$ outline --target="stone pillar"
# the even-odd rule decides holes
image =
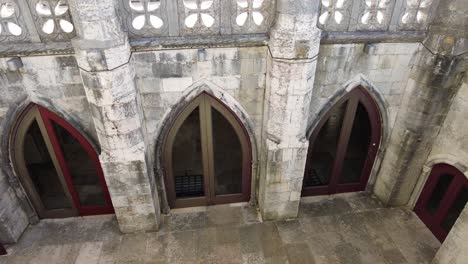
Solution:
[[[383,161],[374,189],[376,195],[386,204],[396,206],[407,204],[426,160],[430,152],[433,143],[442,125],[449,110],[454,97],[461,86],[462,77],[467,71],[466,55],[462,55],[467,51],[466,15],[468,12],[468,7],[465,0],[449,0],[440,2],[434,22],[430,26],[427,38],[413,57],[413,64],[409,79],[407,83],[400,110]]]
[[[92,112],[94,123],[101,148],[100,159],[121,232],[126,233],[142,231],[158,230],[159,208],[156,190],[152,188],[147,163],[145,159],[146,149],[144,141],[144,131],[142,127],[143,115],[138,99],[139,96],[135,86],[133,66],[129,63],[131,54],[128,38],[122,30],[113,0],[101,0],[97,1],[81,0],[72,0],[70,5],[78,36],[73,42],[77,59],[86,93]]]
[[[319,1],[309,0],[279,0],[277,6],[276,23],[273,28],[270,35],[267,76],[267,85],[265,98],[263,140],[260,158],[263,165],[261,169],[259,196],[259,205],[262,215],[265,220],[292,218],[297,216],[302,187],[302,183],[308,146],[308,142],[306,136],[307,122],[315,74],[316,60],[320,43],[320,30],[316,27]]]
[[[434,259],[431,263],[434,264],[445,264],[449,263],[458,264],[466,263],[468,259],[468,240],[466,239],[468,236],[468,205],[464,209],[458,218],[455,224],[452,228],[449,234],[438,251]]]

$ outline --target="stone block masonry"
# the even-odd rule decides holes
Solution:
[[[135,86],[135,73],[133,67],[129,62],[131,53],[127,38],[120,29],[120,25],[111,0],[100,1],[99,5],[91,4],[87,1],[76,1],[71,5],[72,11],[81,21],[79,38],[74,43],[77,59],[88,100],[92,111],[92,115],[101,148],[100,159],[119,225],[120,230],[125,233],[158,230],[160,209],[159,211],[158,197],[151,185],[146,158],[147,150],[144,139],[143,119],[139,99],[139,95]],[[98,18],[94,16],[89,16],[90,12],[80,12],[84,9],[95,12],[102,8],[109,10],[114,10],[114,12],[106,12]],[[94,31],[89,30],[92,23]],[[95,43],[91,47],[88,43]]]
[[[65,55],[60,56],[22,57],[23,67],[17,71],[9,71],[7,65],[8,58],[0,58],[0,85],[1,89],[0,104],[0,131],[2,136],[1,141],[0,156],[1,160],[0,179],[0,242],[7,243],[13,243],[17,241],[29,223],[37,223],[37,216],[32,208],[10,161],[10,138],[13,127],[22,109],[30,103],[37,103],[57,113],[82,132],[85,137],[91,142],[96,142],[96,135],[89,105],[84,90],[75,56]]]
[[[302,182],[307,154],[308,141],[305,137],[306,131],[306,121],[308,115],[315,74],[316,62],[316,56],[318,55],[320,30],[314,27],[317,17],[312,15],[318,8],[318,2],[314,4],[304,0],[291,2],[287,1],[278,1],[277,22],[272,30],[267,65],[267,85],[265,98],[267,102],[264,107],[264,124],[261,157],[261,169],[259,195],[259,205],[263,218],[267,220],[292,218],[297,217],[302,187]],[[310,26],[306,32],[297,29]]]
[[[196,10],[180,1],[159,1],[161,6],[149,8],[149,1],[130,1],[104,0],[68,0],[67,18],[73,23],[74,31],[68,37],[38,36],[34,39],[29,34],[42,29],[35,17],[35,10],[25,14],[26,0],[20,0],[21,8],[13,10],[15,17],[0,17],[0,24],[18,19],[26,34],[11,41],[3,37],[9,28],[2,27],[0,39],[0,131],[2,136],[0,150],[0,242],[15,243],[28,224],[37,222],[37,217],[12,166],[9,145],[11,130],[21,111],[29,102],[40,104],[63,117],[89,139],[99,156],[120,230],[125,233],[153,231],[160,229],[161,211],[173,217],[167,203],[163,178],[164,169],[159,163],[165,128],[170,127],[178,111],[201,92],[210,92],[228,106],[245,126],[252,145],[252,185],[251,204],[253,213],[258,208],[264,220],[296,218],[302,201],[301,192],[310,134],[328,109],[354,87],[362,85],[376,101],[382,116],[382,140],[366,191],[378,196],[386,206],[409,206],[417,199],[424,180],[420,170],[428,172],[433,161],[453,163],[467,169],[468,150],[466,117],[467,109],[466,5],[465,0],[441,1],[439,7],[434,9],[436,19],[420,22],[421,30],[413,21],[406,25],[399,23],[402,15],[415,11],[432,17],[427,8],[410,10],[409,0],[397,1],[381,11],[368,9],[361,1],[346,1],[344,10],[332,3],[326,7],[317,0],[289,0],[263,1],[264,7],[258,8],[258,1],[213,1],[213,8],[201,9],[202,1],[196,1]],[[466,234],[466,208],[433,263],[459,262],[465,258],[466,244],[460,238]],[[197,16],[197,29],[187,29],[185,18],[192,13],[208,12],[216,20],[212,28],[203,26],[202,18]],[[7,62],[18,50],[24,65],[20,70],[9,70]],[[378,19],[374,12],[384,12],[385,22],[372,21],[364,26],[358,17],[368,12],[370,20]],[[337,23],[334,11],[343,13],[343,22],[337,27],[328,27],[326,23]],[[132,22],[137,16],[145,19],[142,30],[136,29]],[[162,28],[152,28],[151,16],[162,18]],[[209,224],[206,220],[185,222],[178,219],[176,224],[186,225]],[[264,15],[264,23],[255,27],[254,12]],[[247,14],[244,29],[236,20]],[[330,11],[325,23],[317,21],[321,15]],[[96,252],[96,248],[86,244],[83,251]],[[308,210],[314,214],[317,205],[307,205]],[[26,32],[25,22],[32,32]],[[430,23],[428,30],[421,29]]]

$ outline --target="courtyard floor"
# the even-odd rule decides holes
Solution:
[[[390,264],[397,263],[430,263],[441,244],[438,241],[414,213],[398,208],[385,208],[376,200],[363,193],[357,193],[325,197],[306,198],[301,204],[299,217],[293,220],[283,221],[261,222],[256,211],[245,204],[228,205],[174,210],[171,215],[165,217],[160,231],[154,233],[130,234],[124,235],[119,232],[115,218],[111,216],[100,216],[55,220],[44,220],[26,230],[18,243],[7,247],[9,255],[0,258],[0,263],[42,263],[51,264],[82,263],[86,264],[101,263],[288,263],[354,263]]]

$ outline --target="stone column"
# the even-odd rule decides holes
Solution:
[[[152,188],[147,163],[145,159],[146,149],[142,125],[143,115],[138,100],[139,95],[134,83],[134,69],[129,62],[131,54],[128,38],[122,30],[113,0],[101,0],[97,1],[81,0],[71,0],[70,6],[74,20],[78,37],[73,43],[87,97],[92,110],[93,119],[101,148],[100,159],[121,231],[125,233],[141,231],[158,230],[159,208],[156,190]]]
[[[264,220],[290,218],[297,217],[302,188],[302,184],[308,145],[305,135],[315,74],[316,60],[320,43],[320,30],[316,27],[319,1],[309,0],[278,0],[277,5],[276,23],[272,29],[270,36],[267,76],[267,86],[265,98],[263,136],[263,143],[260,157],[262,166],[261,171],[259,195],[259,206]]]
[[[461,86],[462,76],[466,74],[467,66],[466,53],[468,49],[467,45],[466,16],[468,12],[468,6],[464,0],[449,0],[440,2],[434,22],[430,26],[427,38],[413,57],[413,64],[409,79],[407,83],[400,110],[383,161],[374,189],[376,195],[386,204],[396,206],[407,204],[426,160],[430,152],[432,144],[438,134],[452,103],[454,97]]]
[[[468,205],[464,209],[458,218],[455,224],[452,228],[449,234],[438,251],[434,259],[431,263],[434,264],[444,264],[448,263],[459,264],[465,263],[468,259],[468,240],[466,239],[468,236]]]

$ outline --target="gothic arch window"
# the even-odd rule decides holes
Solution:
[[[381,138],[381,116],[376,103],[362,87],[357,87],[340,99],[325,115],[318,124],[309,139],[309,146],[304,177],[302,196],[330,194],[345,192],[363,191],[365,188],[373,166]]]
[[[414,210],[418,216],[440,241],[443,242],[455,223],[458,217],[467,204],[468,198],[468,180],[464,174],[454,167],[450,165],[441,163],[434,165],[427,181],[419,198]]]
[[[91,145],[79,132],[63,119],[39,105],[31,104],[22,114],[15,127],[12,137],[12,156],[15,169],[34,207],[40,218],[57,218],[83,215],[106,214],[114,212],[109,194],[98,157]]]
[[[169,131],[164,144],[163,160],[165,171],[165,183],[170,208],[197,206],[248,201],[250,197],[251,159],[251,151],[248,136],[243,126],[238,120],[233,112],[220,102],[206,93],[202,93],[186,106],[184,110],[178,115]]]

